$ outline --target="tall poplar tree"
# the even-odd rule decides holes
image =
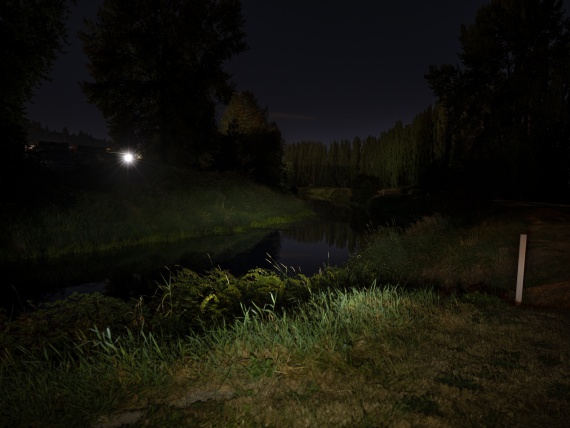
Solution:
[[[283,173],[284,142],[280,131],[276,124],[268,120],[267,108],[261,108],[253,93],[249,91],[234,93],[220,121],[220,131],[224,136],[223,143],[220,149],[219,157],[223,166],[227,168],[235,168],[245,172],[254,179],[265,184],[276,185],[280,183]]]
[[[451,164],[461,169],[470,179],[487,188],[492,196],[504,196],[530,198],[559,195],[568,191],[570,151],[570,20],[565,16],[561,0],[494,0],[480,8],[473,24],[461,26],[460,34],[461,50],[461,67],[447,65],[430,67],[430,73],[426,76],[431,87],[445,107],[451,131],[448,150]]]
[[[362,143],[361,139],[359,137],[355,137],[352,142],[351,156],[350,161],[350,175],[351,181],[360,174],[361,153]]]
[[[212,158],[209,152],[216,133],[215,110],[217,103],[229,101],[233,88],[229,75],[223,68],[224,62],[247,49],[242,28],[244,24],[240,0],[104,0],[96,20],[86,22],[86,30],[80,33],[93,81],[83,82],[82,87],[89,100],[99,108],[109,123],[111,136],[120,144],[141,144],[151,153],[156,153],[165,161],[192,165],[209,166]]]

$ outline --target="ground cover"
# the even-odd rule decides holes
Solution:
[[[380,230],[377,238],[344,268],[324,270],[309,279],[277,265],[273,271],[256,270],[240,279],[220,270],[203,277],[185,270],[164,284],[156,300],[116,307],[99,295],[23,316],[18,322],[1,319],[0,423],[15,426],[199,426],[566,426],[570,413],[569,312],[559,305],[540,306],[532,301],[516,307],[508,297],[515,282],[518,235],[523,230],[530,234],[527,273],[529,291],[568,280],[568,224],[564,209],[545,210],[539,207],[504,206],[477,223],[461,224],[439,216],[425,218],[407,231]]]
[[[311,215],[311,211],[299,200],[290,195],[258,185],[235,174],[208,173],[167,167],[157,164],[146,164],[142,162],[129,170],[98,170],[83,174],[67,175],[41,175],[39,181],[30,180],[28,191],[14,196],[15,202],[6,203],[0,218],[0,262],[4,263],[18,261],[115,251],[136,246],[181,241],[185,239],[237,232],[253,228],[270,227],[289,223]]]
[[[270,312],[260,314],[261,321],[246,319],[229,333],[213,334],[213,342],[205,353],[180,365],[174,372],[175,382],[163,400],[151,410],[143,409],[138,423],[216,426],[429,426],[565,426],[570,415],[570,386],[567,331],[569,324],[568,314],[522,310],[481,295],[471,295],[461,300],[439,300],[431,294],[407,294],[388,288],[318,298],[296,319],[273,317]],[[99,426],[107,426],[110,420],[103,417]]]
[[[559,206],[527,205],[504,202],[497,202],[478,220],[465,223],[438,214],[422,218],[404,231],[390,227],[378,227],[376,239],[348,265],[356,277],[364,281],[374,279],[381,281],[420,287],[430,285],[448,293],[475,291],[483,291],[514,300],[520,239],[521,234],[527,234],[527,248],[525,274],[525,291],[522,303],[536,304],[537,292],[532,289],[541,286],[544,294],[550,286],[559,298],[563,288],[570,292],[570,208]],[[548,300],[560,307],[563,301]]]

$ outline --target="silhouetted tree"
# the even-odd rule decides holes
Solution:
[[[0,4],[0,56],[3,60],[0,69],[0,128],[3,153],[1,157],[4,165],[10,165],[22,150],[26,140],[26,121],[24,107],[33,95],[33,91],[46,76],[58,54],[65,44],[67,32],[66,21],[69,14],[68,3],[64,0],[37,0],[33,1],[3,0]]]
[[[240,0],[104,0],[96,20],[86,22],[86,30],[80,33],[89,62],[89,69],[94,82],[82,82],[82,88],[89,100],[97,106],[109,122],[111,134],[115,140],[142,142],[149,153],[158,153],[164,161],[208,167],[213,161],[211,150],[216,132],[215,109],[217,102],[228,102],[233,89],[229,74],[222,69],[224,62],[247,49],[242,28],[244,24]]]
[[[249,91],[243,91],[233,95],[220,121],[220,131],[223,136],[221,148],[219,157],[223,166],[231,168],[235,167],[260,182],[271,185],[276,185],[281,182],[284,166],[283,162],[284,148],[284,142],[280,131],[276,124],[268,121],[267,109],[261,109],[253,93]]]
[[[341,187],[348,187],[350,183],[350,170],[351,164],[352,146],[350,140],[343,139],[340,143],[339,162],[339,166],[337,176],[338,182]]]
[[[360,172],[361,152],[362,142],[359,137],[355,137],[352,142],[351,154],[350,161],[350,176],[351,180],[358,176]]]
[[[52,130],[38,122],[30,120],[27,129],[27,141],[31,143],[36,143],[39,141],[44,141],[65,142],[69,144],[95,146],[107,147],[111,146],[111,142],[106,140],[96,138],[82,131],[77,134],[71,133],[65,127],[62,131]]]
[[[329,185],[340,188],[341,184],[339,180],[341,164],[340,161],[340,147],[339,143],[335,140],[329,145],[328,150],[328,169]]]
[[[462,26],[460,34],[462,66],[431,66],[427,81],[446,109],[450,132],[446,147],[446,154],[452,166],[493,195],[527,197],[534,197],[552,189],[554,194],[566,191],[569,177],[570,147],[570,20],[565,18],[561,0],[494,0],[479,9],[474,24]]]

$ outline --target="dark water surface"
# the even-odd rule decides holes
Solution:
[[[99,292],[122,298],[135,297],[142,294],[152,294],[157,285],[167,280],[169,273],[181,266],[202,273],[217,266],[239,276],[256,267],[271,269],[278,265],[280,269],[294,270],[309,276],[316,273],[325,266],[338,266],[344,264],[351,253],[356,252],[366,235],[354,232],[346,218],[331,219],[314,221],[281,230],[255,230],[240,234],[196,239],[174,244],[132,248],[122,252],[86,258],[72,258],[53,263],[36,263],[2,268],[1,305],[10,313],[18,311],[28,300],[32,302],[52,301],[66,297],[75,292],[84,293]]]

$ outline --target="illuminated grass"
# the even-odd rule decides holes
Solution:
[[[151,179],[106,189],[102,191],[98,189],[82,192],[76,195],[72,204],[63,205],[51,204],[29,212],[3,213],[2,224],[3,239],[0,243],[0,262],[88,254],[94,252],[106,252],[144,244],[155,244],[180,241],[185,239],[232,233],[250,228],[267,228],[293,222],[311,214],[310,210],[295,198],[253,183],[238,176],[184,171],[175,173],[167,170],[162,172],[153,171]]]
[[[110,421],[132,418],[138,426],[236,426],[245,421],[251,426],[418,426],[564,426],[570,416],[568,405],[570,388],[567,333],[570,323],[568,313],[521,310],[484,295],[468,295],[460,300],[440,297],[429,291],[408,292],[393,286],[383,288],[372,286],[367,289],[316,293],[296,310],[283,312],[274,298],[268,305],[244,307],[240,318],[231,324],[169,340],[161,335],[109,328],[77,335],[74,344],[56,352],[18,350],[4,353],[0,363],[0,423],[18,426],[68,426],[74,424],[109,426]]]

